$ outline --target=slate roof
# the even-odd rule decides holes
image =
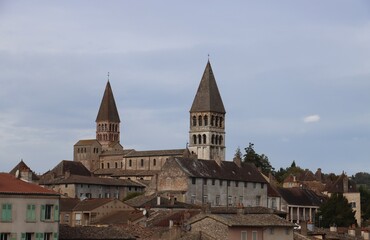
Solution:
[[[59,230],[59,239],[62,240],[98,240],[102,239],[109,240],[133,240],[137,238],[133,236],[125,229],[113,226],[104,227],[88,226],[71,227],[67,225],[60,225]]]
[[[240,168],[234,162],[226,161],[221,161],[220,166],[216,161],[210,160],[203,160],[187,158],[174,158],[167,161],[175,161],[184,171],[187,175],[191,177],[208,178],[212,178],[225,180],[229,180],[249,182],[254,182],[267,183],[266,179],[265,179],[253,164],[242,163]]]
[[[274,214],[200,214],[189,220],[191,221],[187,222],[191,224],[206,218],[210,218],[220,222],[230,227],[246,227],[244,226],[251,227],[294,227],[294,224]]]
[[[320,196],[313,191],[308,189],[296,188],[277,188],[277,190],[280,194],[283,199],[290,205],[311,206],[320,206],[323,202],[326,199],[322,196]]]
[[[18,179],[14,176],[8,173],[0,173],[0,194],[9,194],[30,195],[46,195],[59,196],[59,194],[51,190],[42,187],[35,184],[28,183]]]
[[[157,205],[157,198],[156,194],[153,194],[148,196],[142,195],[140,195],[134,198],[128,200],[123,203],[127,203],[126,204],[136,208],[148,208],[146,207],[153,208],[184,208],[189,209],[196,208],[200,208],[199,206],[182,202],[176,201],[175,200],[173,204],[172,205],[170,199],[164,197],[160,197],[160,205]]]
[[[48,172],[41,176],[41,180],[46,179],[52,178],[52,174],[54,178],[59,177],[64,177],[66,173],[67,172],[68,172],[72,175],[91,176],[91,172],[80,162],[67,160],[62,160],[58,165]]]
[[[45,185],[67,184],[86,184],[97,185],[118,186],[127,186],[140,187],[144,187],[144,186],[138,183],[128,179],[119,179],[107,178],[103,178],[88,176],[70,175],[70,176],[66,178],[62,177],[63,178],[57,178],[46,180],[40,180],[40,184]]]
[[[96,120],[96,122],[106,121],[111,122],[120,122],[120,120],[118,112],[116,105],[111,87],[110,83],[108,80],[105,90],[101,103],[98,114]]]
[[[73,211],[91,211],[112,201],[115,201],[115,199],[107,198],[87,198],[89,199],[84,199],[84,200],[79,202],[73,209]]]
[[[255,206],[257,207],[245,207],[242,209],[237,209],[239,208],[237,207],[211,207],[210,209],[210,213],[215,214],[235,214],[240,210],[245,214],[274,214],[278,215],[282,217],[286,217],[286,212],[281,211],[274,209],[269,208],[260,206]]]
[[[324,191],[326,191],[330,193],[344,193],[346,192],[344,186],[345,184],[348,184],[348,192],[357,192],[356,183],[348,178],[344,173],[333,183],[327,183]],[[346,182],[347,180],[347,183]]]
[[[205,69],[200,83],[190,111],[191,112],[209,112],[226,113],[220,93],[218,89],[217,85],[212,69],[210,62],[208,61]]]
[[[26,164],[22,159],[9,173],[13,175],[14,177],[16,172],[18,169],[20,173],[21,172],[26,171],[31,172],[31,176],[33,181],[37,181],[39,180],[39,176],[36,175]]]
[[[105,216],[101,218],[96,221],[96,224],[127,224],[130,222],[134,222],[144,217],[143,212],[139,210],[122,210],[120,211],[116,211],[111,214]]]

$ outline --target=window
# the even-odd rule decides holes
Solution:
[[[1,221],[6,222],[11,222],[12,220],[12,205],[8,203],[4,203],[6,204],[2,204],[1,213]]]
[[[101,163],[101,169],[104,169],[104,163]]]
[[[207,135],[203,134],[203,144],[206,144],[206,136]]]
[[[260,206],[261,198],[261,196],[256,196],[256,206]]]
[[[274,228],[272,226],[270,229],[270,234],[273,235],[274,233]]]
[[[110,164],[108,162],[107,164],[107,168],[110,168]]]
[[[211,118],[211,126],[214,126],[214,115],[212,115]]]
[[[191,204],[195,204],[196,195],[191,195]]]
[[[256,188],[256,183],[253,183],[253,188]]]
[[[27,204],[26,213],[26,221],[29,222],[35,222],[36,220],[36,210],[35,212],[36,206],[33,204]]]
[[[261,189],[265,188],[264,187],[264,183],[261,183]]]
[[[223,180],[219,180],[220,184],[221,187],[223,184]]]
[[[105,198],[110,198],[110,193],[105,193]]]
[[[47,204],[45,205],[41,205],[41,213],[40,220],[43,221],[51,221],[53,220],[52,217],[54,217],[54,222],[55,221],[59,221],[59,206],[57,205],[53,205]]]
[[[156,159],[153,159],[153,166],[156,166]]]
[[[44,235],[42,239],[42,232],[41,234],[40,232],[41,237],[40,235],[40,240],[52,240],[52,233],[44,233],[43,235]]]
[[[215,179],[212,179],[212,185],[215,185]]]
[[[232,206],[232,197],[230,196],[228,196],[228,205],[231,206]]]
[[[144,159],[141,159],[140,164],[142,168],[144,165]]]
[[[237,180],[235,183],[235,187],[238,187],[239,186],[239,182]]]
[[[199,133],[198,138],[198,144],[201,144],[202,142],[201,135]]]
[[[247,231],[241,231],[241,240],[247,240]]]
[[[115,162],[115,168],[118,168],[118,164],[119,163]]]
[[[217,195],[216,198],[216,206],[219,206],[220,204],[220,195]]]
[[[243,202],[243,196],[239,196],[239,203],[242,204]]]
[[[129,167],[132,167],[132,160],[130,158],[129,163]]]
[[[356,208],[356,202],[350,202],[351,209],[352,208]]]
[[[216,135],[212,134],[211,141],[212,144],[214,144],[215,140],[215,136]]]
[[[198,125],[201,126],[202,126],[202,116],[199,116],[198,119]]]
[[[192,184],[196,184],[196,178],[194,177],[192,177]]]
[[[203,179],[203,185],[207,185],[207,179],[205,179],[207,178]]]
[[[196,135],[193,135],[193,144],[196,144],[197,143],[197,139]]]
[[[252,240],[257,240],[258,234],[257,236],[257,231],[252,231]]]
[[[192,125],[195,126],[196,126],[197,121],[196,116],[193,116],[192,121]]]
[[[276,202],[276,198],[271,198],[271,208],[273,209],[277,209]]]
[[[206,116],[208,115],[204,116],[204,126],[207,126],[208,124],[208,116]]]
[[[208,201],[208,197],[209,196],[205,195],[203,197],[203,204],[206,204]]]
[[[247,188],[248,187],[248,183],[246,182],[244,182],[244,187]]]
[[[76,213],[75,215],[76,225],[81,225],[81,213]]]
[[[0,233],[0,240],[6,240],[10,239],[10,233]]]
[[[21,240],[31,240],[32,238],[33,233],[21,233]],[[36,236],[39,237],[39,235]]]
[[[227,186],[230,187],[230,182],[231,181],[227,180]]]
[[[69,214],[65,214],[64,217],[64,221],[65,223],[69,223],[70,219],[70,215]]]

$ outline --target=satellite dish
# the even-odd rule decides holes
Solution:
[[[19,176],[19,169],[17,169],[15,173],[15,177],[18,178]]]

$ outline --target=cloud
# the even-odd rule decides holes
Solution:
[[[311,115],[304,117],[303,121],[306,123],[309,123],[316,122],[320,121],[320,116],[316,114],[315,115]]]

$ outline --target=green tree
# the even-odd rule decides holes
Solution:
[[[362,222],[364,226],[368,226],[369,225],[370,215],[370,192],[366,187],[362,186],[359,187],[361,206],[361,214]]]
[[[239,145],[238,148],[236,150],[234,157],[242,159],[242,155]]]
[[[327,228],[331,226],[335,225],[339,227],[348,227],[356,223],[355,217],[355,213],[352,209],[347,199],[341,194],[336,193],[331,196],[328,201],[321,205],[316,214],[316,219],[320,219],[320,226]],[[319,225],[318,221],[316,224]]]
[[[255,165],[256,167],[261,169],[261,171],[265,174],[267,174],[273,171],[274,169],[271,165],[267,156],[263,154],[260,155],[255,152],[253,143],[249,143],[248,147],[245,148],[245,153],[243,157],[243,161],[246,163],[250,163]]]
[[[294,160],[293,161],[291,165],[291,166],[284,169],[285,168],[280,168],[278,171],[274,172],[274,176],[277,181],[281,184],[283,183],[284,179],[288,177],[289,175],[293,175],[297,176],[302,173],[304,172],[304,170],[298,166],[296,164]]]

